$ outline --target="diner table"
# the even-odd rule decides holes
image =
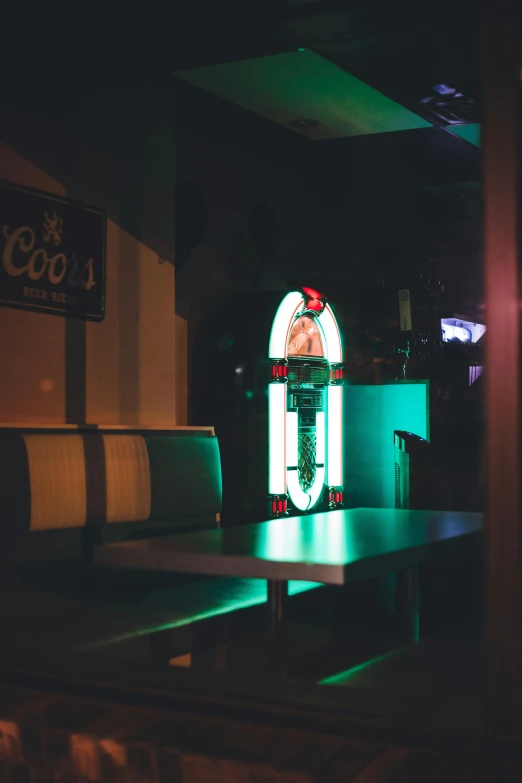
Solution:
[[[281,517],[254,524],[205,531],[105,544],[94,549],[94,562],[98,565],[129,569],[178,572],[222,576],[257,578],[267,580],[271,648],[273,657],[277,657],[281,649],[284,626],[284,612],[289,580],[303,581],[342,586],[355,580],[381,577],[391,572],[402,572],[408,574],[408,610],[412,618],[413,635],[418,634],[418,565],[431,558],[438,549],[454,539],[477,536],[482,529],[483,515],[477,512],[430,511],[372,508],[353,508],[305,515]]]

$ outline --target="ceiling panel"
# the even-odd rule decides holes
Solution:
[[[311,139],[332,139],[432,127],[430,123],[309,49],[286,53],[178,72],[175,74],[188,82],[304,135]]]
[[[448,130],[476,147],[481,147],[481,123],[470,123],[472,124],[455,125],[451,126]]]
[[[443,126],[457,122],[477,122],[480,118],[480,16],[470,0],[439,0],[417,4],[403,14],[398,14],[394,3],[376,10],[372,3],[336,13],[305,17],[287,22],[285,26],[302,41],[301,46],[307,46],[372,87],[434,124]],[[455,87],[454,94],[438,95],[439,85]],[[459,119],[448,116],[456,111]]]

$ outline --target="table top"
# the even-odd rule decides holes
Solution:
[[[141,540],[107,544],[96,548],[94,556],[96,564],[115,567],[282,580],[314,581],[326,584],[341,585],[355,579],[371,577],[408,566],[428,558],[433,549],[449,540],[478,533],[482,529],[483,514],[471,512],[427,511],[359,508],[290,517],[283,517],[256,524]]]

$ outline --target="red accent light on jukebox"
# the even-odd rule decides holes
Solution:
[[[330,385],[341,385],[343,382],[343,367],[340,365],[334,365],[330,367]]]
[[[288,375],[287,364],[286,360],[274,360],[271,365],[270,374],[272,382],[282,383],[286,383]]]
[[[285,516],[287,515],[287,495],[274,495],[270,497],[270,501],[269,506],[270,512],[270,516],[274,517]]]
[[[320,313],[322,313],[325,307],[326,303],[323,294],[322,294],[314,289],[308,287],[304,287],[301,289],[306,301],[306,309],[309,310]]]
[[[340,508],[343,506],[343,492],[342,488],[338,487],[330,487],[328,494],[329,502],[329,506],[330,510]]]

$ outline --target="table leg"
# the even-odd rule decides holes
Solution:
[[[288,592],[288,582],[285,580],[268,580],[267,585],[269,620],[269,665],[278,665],[282,663],[285,643],[285,609]]]
[[[400,572],[398,581],[399,615],[401,626],[401,631],[409,641],[416,643],[419,641],[419,570],[418,565],[414,565]]]

